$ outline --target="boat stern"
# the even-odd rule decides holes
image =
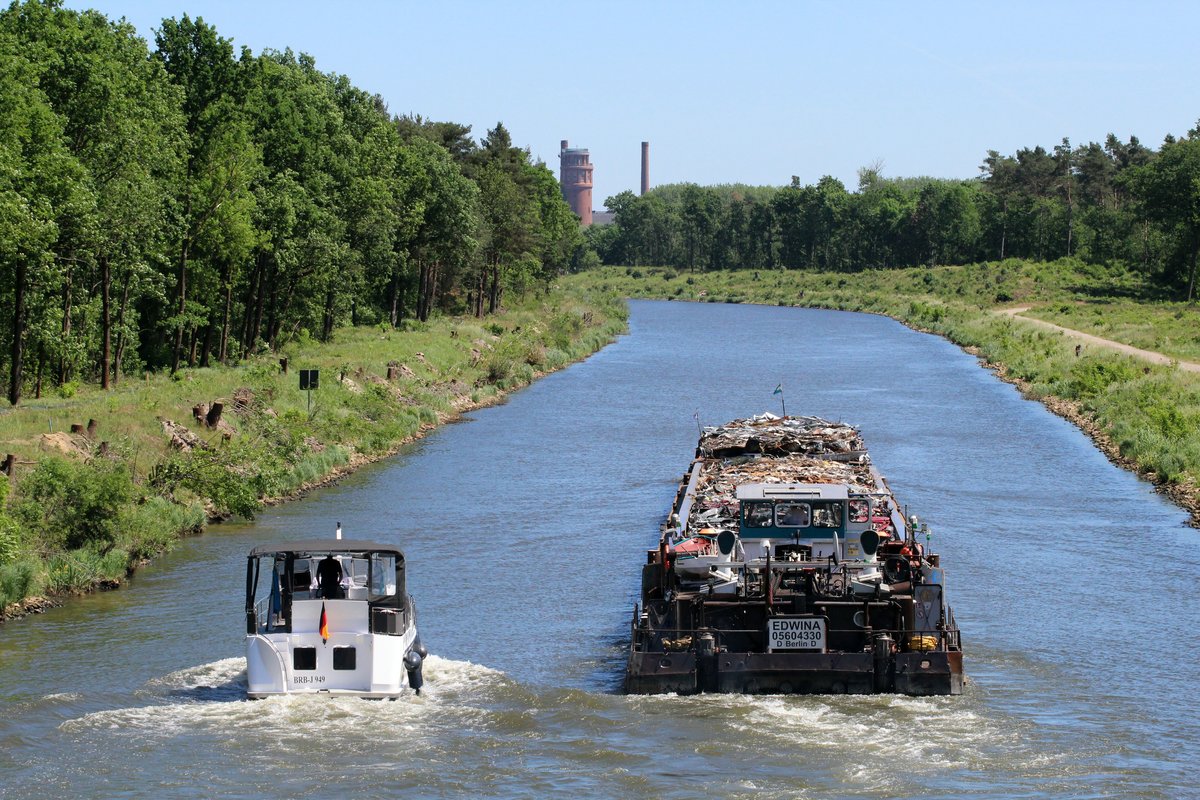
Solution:
[[[388,698],[400,696],[409,687],[408,668],[405,658],[415,646],[416,632],[411,629],[404,636],[377,636],[369,634],[337,635],[324,642],[319,636],[297,635],[255,635],[247,637],[247,696],[253,700],[274,695],[315,693],[348,694],[371,698]]]
[[[694,694],[703,692],[761,694],[868,694],[890,692],[916,696],[957,695],[963,692],[962,653],[957,651],[896,653],[893,661],[879,662],[872,653],[801,653],[721,652],[705,655],[692,652],[634,652],[630,655],[625,682],[625,692],[632,694],[654,694],[663,693]]]

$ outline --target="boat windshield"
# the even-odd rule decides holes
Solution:
[[[843,505],[839,502],[813,502],[812,507],[812,526],[822,528],[837,528],[841,526]]]
[[[811,507],[809,503],[800,503],[782,502],[777,504],[775,508],[776,522],[776,527],[808,527],[811,519]]]
[[[773,505],[769,502],[756,502],[754,503],[744,503],[745,525],[748,528],[765,528],[772,527],[773,523]]]

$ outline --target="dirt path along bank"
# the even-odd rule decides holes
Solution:
[[[1109,349],[1161,365],[1174,365],[1185,371],[1200,373],[1200,363],[1179,360],[1154,351],[1150,351],[1076,330],[1067,328],[1036,318],[1023,316],[1024,312],[1031,310],[1034,306],[1024,305],[997,311],[998,314],[1023,321],[1041,328],[1056,331],[1068,337],[1084,343]]]

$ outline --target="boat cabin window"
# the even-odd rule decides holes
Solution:
[[[775,507],[776,527],[807,527],[810,523],[810,503],[779,502]]]
[[[750,528],[767,528],[773,526],[773,505],[769,502],[746,502],[744,506],[745,527]]]
[[[853,523],[865,523],[869,521],[869,500],[860,498],[858,499],[851,499],[848,504],[849,512],[849,520]]]
[[[382,597],[395,595],[397,590],[396,569],[396,559],[394,554],[383,554],[377,553],[371,555],[371,565],[370,574],[371,578],[370,593],[372,597]]]
[[[839,528],[842,520],[842,504],[838,502],[813,502],[812,507],[812,526],[822,528]]]

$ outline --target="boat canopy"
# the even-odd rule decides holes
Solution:
[[[253,548],[248,558],[246,578],[246,608],[249,619],[256,625],[267,619],[268,604],[277,626],[290,631],[293,603],[318,599],[366,601],[371,608],[404,608],[407,603],[405,584],[405,557],[398,546],[363,540],[340,539],[323,539],[273,543]],[[253,633],[256,628],[249,626],[247,631]]]
[[[395,545],[378,543],[365,540],[334,539],[324,540],[303,540],[271,544],[255,547],[250,553],[250,558],[258,558],[263,556],[290,553],[296,555],[311,553],[393,553],[403,560],[403,551]]]

